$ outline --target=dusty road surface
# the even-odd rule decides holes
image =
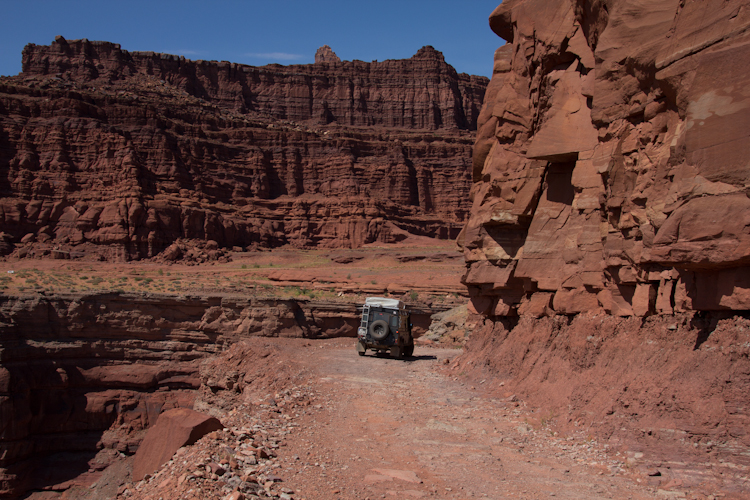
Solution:
[[[623,457],[611,454],[584,437],[559,437],[547,426],[545,418],[534,415],[511,397],[495,398],[488,396],[481,380],[473,386],[443,369],[461,350],[417,347],[414,358],[404,361],[376,356],[369,350],[364,358],[356,355],[353,339],[317,342],[299,352],[302,361],[312,372],[317,394],[314,406],[299,419],[300,429],[279,451],[277,475],[296,490],[295,498],[320,499],[434,498],[449,499],[484,498],[640,499],[645,498],[685,498],[684,494],[650,486],[648,476],[642,477],[628,469]]]

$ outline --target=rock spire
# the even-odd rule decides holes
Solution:
[[[315,55],[315,63],[338,63],[342,61],[333,51],[329,45],[324,45],[318,49]]]

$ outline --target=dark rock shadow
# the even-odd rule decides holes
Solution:
[[[374,352],[371,354],[370,352],[366,352],[364,356],[371,356],[379,358],[392,359],[395,361],[402,361],[409,362],[431,360],[435,360],[438,358],[433,355],[424,355],[406,356],[402,359],[399,360],[398,358],[393,356],[388,352]]]
[[[27,464],[18,464],[27,469],[24,484],[26,498],[37,492],[52,490],[59,491],[67,489],[68,487],[91,469],[90,463],[96,456],[97,450],[91,451],[78,451],[54,453],[30,460]]]
[[[415,355],[417,356],[413,356],[405,358],[404,361],[411,362],[418,361],[433,360],[437,360],[437,357],[433,355]]]
[[[750,311],[697,311],[689,322],[689,326],[693,329],[697,331],[696,339],[693,350],[697,350],[709,339],[711,335],[716,329],[720,321],[735,316],[750,318]]]
[[[690,327],[697,331],[696,339],[693,350],[698,350],[704,342],[706,342],[715,329],[718,323],[718,319],[714,318],[708,318],[705,312],[699,310],[690,321]]]

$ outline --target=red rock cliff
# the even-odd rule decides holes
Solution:
[[[464,277],[478,324],[454,370],[504,382],[504,390],[549,415],[555,428],[567,434],[594,436],[644,476],[669,463],[649,484],[696,489],[712,482],[746,497],[745,473],[749,448],[747,394],[750,389],[750,337],[746,312],[750,307],[750,146],[748,102],[750,47],[750,1],[707,2],[691,1],[505,0],[490,16],[490,27],[508,43],[496,51],[494,71],[480,116],[474,152],[471,217],[459,237],[468,267]]]
[[[308,65],[254,67],[222,61],[192,61],[178,56],[149,52],[129,52],[121,49],[119,44],[81,40],[69,41],[59,37],[49,46],[26,45],[23,52],[23,75],[60,75],[79,83],[91,82],[106,83],[126,80],[136,75],[153,76],[223,109],[241,112],[258,112],[277,119],[284,119],[321,125],[335,122],[342,125],[395,127],[413,129],[476,129],[476,122],[487,82],[486,78],[457,73],[454,68],[446,63],[441,53],[429,46],[423,47],[410,59],[367,63],[362,61],[326,62]]]
[[[671,0],[652,2],[579,0],[575,1],[506,0],[490,15],[490,27],[508,43],[496,52],[493,76],[479,120],[479,131],[474,150],[471,218],[459,238],[469,266],[465,281],[474,296],[473,307],[487,316],[565,314],[602,310],[624,317],[695,310],[745,310],[750,308],[750,144],[747,90],[750,78],[746,69],[750,56],[748,1],[726,1],[707,11],[703,2]]]
[[[455,237],[468,213],[467,193],[470,187],[470,147],[487,79],[456,73],[433,48],[425,47],[409,60],[376,62],[334,62],[285,67],[276,65],[259,68],[221,62],[191,61],[170,55],[124,51],[111,42],[67,41],[60,37],[50,46],[28,45],[23,52],[23,74],[0,81],[0,224],[4,254],[16,247],[16,255],[45,254],[54,248],[61,257],[92,254],[109,260],[154,257],[177,239],[214,240],[222,247],[269,247],[287,244],[299,247],[352,247],[376,241],[395,242],[411,234],[445,238]]]

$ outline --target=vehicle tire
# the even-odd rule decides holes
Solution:
[[[381,341],[387,338],[390,332],[388,323],[383,320],[376,320],[371,324],[369,328],[369,332],[372,338],[377,341]]]
[[[412,345],[408,345],[404,347],[404,356],[409,357],[410,357],[413,355],[414,347],[413,343]]]

